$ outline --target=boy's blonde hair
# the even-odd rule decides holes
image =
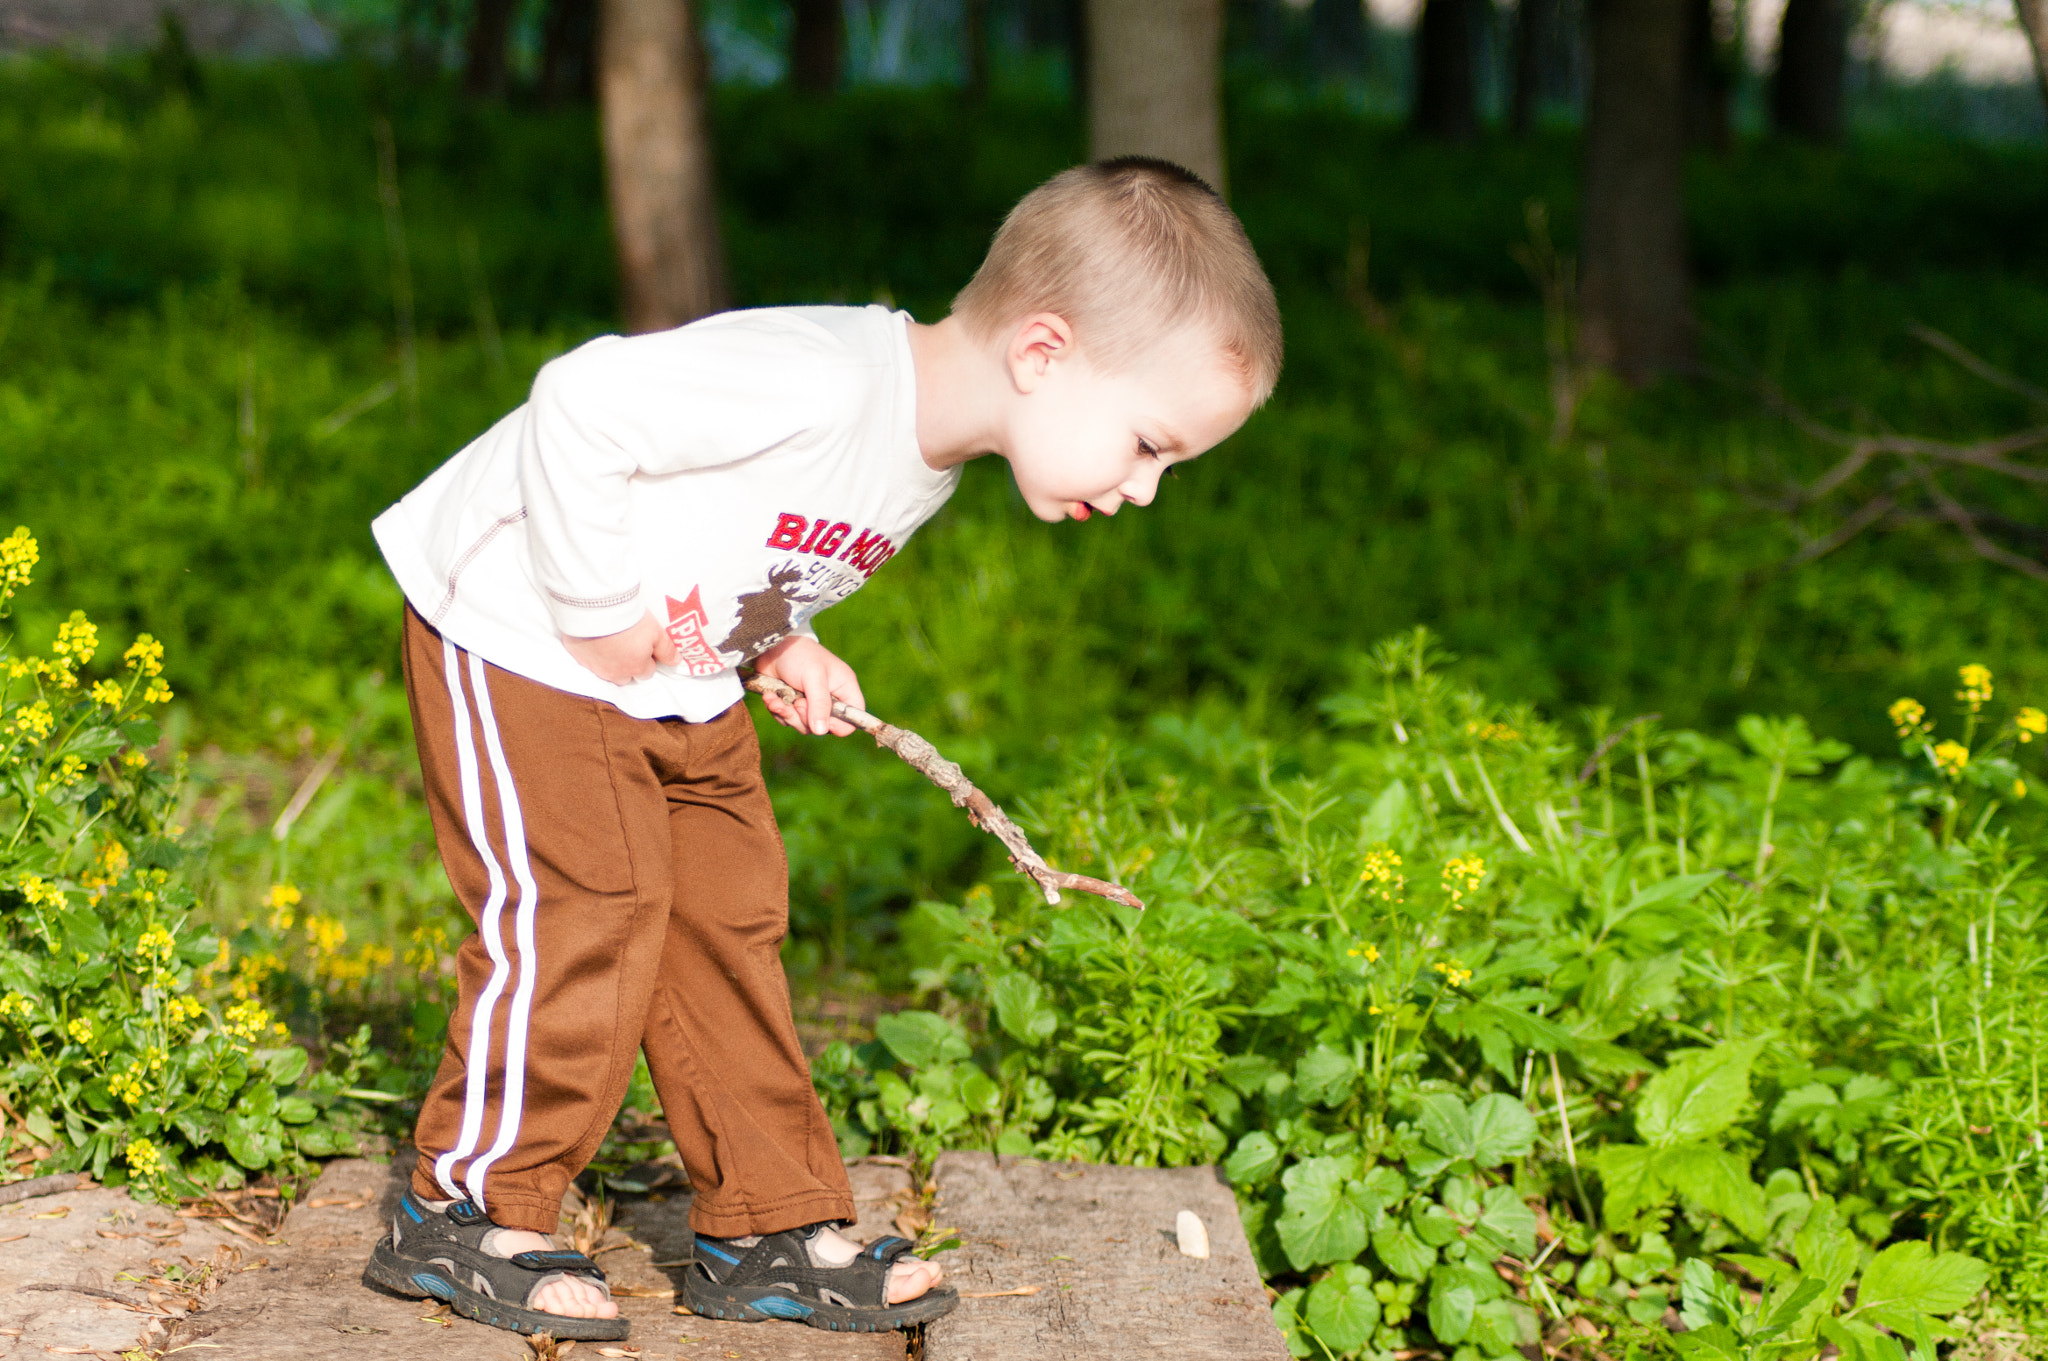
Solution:
[[[1173,327],[1192,324],[1209,327],[1247,381],[1256,404],[1263,403],[1277,382],[1282,360],[1282,328],[1274,292],[1239,221],[1219,196],[1193,173],[1164,160],[1131,156],[1067,169],[1030,193],[1009,212],[975,276],[954,300],[953,310],[978,337],[988,338],[1040,311],[1058,314],[1074,328],[1076,344],[1092,361],[1112,371],[1129,362]]]

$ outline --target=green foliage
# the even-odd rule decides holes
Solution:
[[[152,711],[172,696],[162,678],[164,647],[144,633],[122,654],[122,668],[96,681],[88,669],[101,649],[98,629],[76,611],[61,626],[47,656],[25,656],[0,639],[0,870],[0,893],[7,905],[0,933],[0,1109],[17,1114],[19,1130],[0,1129],[0,1151],[83,1171],[159,1198],[237,1183],[247,1174],[299,1171],[307,1159],[354,1149],[354,1108],[340,1100],[363,1059],[368,1034],[357,1034],[344,1061],[309,1076],[309,1056],[256,998],[249,970],[227,976],[227,943],[191,920],[193,899],[182,829],[173,823],[182,774],[150,759],[159,734]],[[37,562],[40,549],[24,528],[0,542],[0,620]]]

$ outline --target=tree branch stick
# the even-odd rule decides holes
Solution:
[[[1031,845],[1027,837],[997,804],[968,780],[958,765],[944,758],[932,744],[914,732],[887,723],[862,710],[834,700],[831,715],[872,736],[878,745],[894,753],[943,791],[957,807],[964,808],[974,825],[996,837],[1004,846],[1014,867],[1038,886],[1049,904],[1059,904],[1061,888],[1085,892],[1127,906],[1142,909],[1145,904],[1121,885],[1051,868]],[[753,671],[744,675],[746,689],[795,705],[805,694],[782,682]]]
[[[7,1204],[38,1197],[71,1191],[91,1184],[89,1176],[82,1173],[60,1173],[23,1180],[0,1187],[0,1205]]]

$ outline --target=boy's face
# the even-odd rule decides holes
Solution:
[[[1125,503],[1149,505],[1167,468],[1204,453],[1243,424],[1253,406],[1248,385],[1213,339],[1202,328],[1184,327],[1160,338],[1134,362],[1110,373],[1096,368],[1075,345],[1063,321],[1050,315],[1028,320],[1016,334],[1007,356],[1019,400],[1013,404],[1004,448],[1015,482],[1032,512],[1043,521],[1086,520],[1093,512],[1112,515]]]

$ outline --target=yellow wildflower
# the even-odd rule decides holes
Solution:
[[[166,1007],[167,1015],[172,1025],[183,1025],[197,1020],[204,1013],[204,1007],[197,999],[187,996],[180,996],[171,998]]]
[[[313,915],[306,918],[305,929],[317,955],[333,955],[347,939],[347,931],[345,925],[335,918]]]
[[[1450,986],[1459,986],[1473,976],[1472,970],[1462,967],[1456,960],[1436,962],[1431,968],[1443,975],[1445,983]]]
[[[1952,740],[1946,740],[1933,746],[1931,754],[1936,767],[1942,774],[1952,777],[1958,774],[1968,765],[1970,754],[1968,748]]]
[[[131,770],[139,770],[150,763],[150,759],[147,753],[139,748],[129,748],[120,758],[123,765]]]
[[[1506,724],[1495,722],[1481,723],[1475,720],[1466,724],[1464,730],[1465,734],[1483,741],[1509,743],[1518,740],[1521,735],[1517,730]]]
[[[8,735],[18,737],[30,742],[40,742],[55,728],[56,719],[47,701],[39,699],[18,709],[5,729]]]
[[[70,665],[81,666],[89,664],[98,647],[98,630],[82,611],[74,610],[68,619],[59,625],[57,637],[51,649],[54,654],[67,659]]]
[[[1451,858],[1443,867],[1442,882],[1454,909],[1462,909],[1464,896],[1474,891],[1487,872],[1483,858],[1475,853]]]
[[[1368,885],[1368,896],[1391,902],[1399,899],[1404,889],[1404,878],[1400,871],[1402,863],[1401,857],[1390,849],[1382,847],[1366,852],[1359,881]]]
[[[302,901],[302,894],[294,885],[280,883],[271,885],[265,900],[271,909],[270,923],[274,930],[289,930],[295,921],[295,914],[291,909]]]
[[[168,959],[175,949],[175,939],[167,929],[160,924],[147,927],[138,939],[137,952],[147,957],[160,957]]]
[[[150,634],[142,633],[124,654],[124,659],[130,670],[137,670],[146,676],[156,677],[162,672],[163,645]]]
[[[2013,797],[2017,799],[2023,799],[2026,797],[2027,787],[2023,779],[2016,779],[2013,786],[2012,791]]]
[[[1910,698],[1902,697],[1889,706],[1887,713],[1893,724],[1900,740],[1904,741],[1927,730],[1928,725],[1924,725],[1925,707],[1919,701]]]
[[[1959,668],[1960,687],[1956,693],[1956,698],[1968,706],[1970,713],[1977,714],[1993,695],[1992,674],[1988,668],[1980,664],[1972,663]]]
[[[19,526],[0,543],[0,602],[10,599],[18,588],[30,584],[32,570],[39,559],[38,545],[25,526]]]
[[[81,876],[81,883],[89,889],[99,891],[119,881],[127,872],[130,862],[129,853],[119,841],[109,839],[101,844],[95,856],[94,865]]]
[[[254,1042],[272,1023],[272,1016],[261,1003],[252,999],[239,1002],[229,1007],[225,1016],[227,1033],[234,1038],[247,1042]]]
[[[10,658],[6,665],[10,679],[20,679],[31,676],[39,676],[47,673],[50,668],[46,660],[36,657]]]
[[[1355,946],[1347,951],[1349,956],[1363,958],[1368,964],[1376,962],[1379,957],[1379,952],[1375,945],[1367,945],[1361,948]]]
[[[91,1041],[93,1034],[93,1028],[89,1018],[79,1017],[68,1023],[66,1027],[66,1031],[74,1041],[80,1044],[86,1044]]]
[[[100,680],[91,687],[90,694],[92,701],[116,712],[120,709],[124,700],[124,692],[119,683],[111,680]]]
[[[152,1142],[144,1138],[137,1138],[129,1143],[124,1150],[125,1159],[132,1171],[139,1177],[152,1178],[162,1172],[162,1161],[160,1152]]]
[[[143,702],[149,704],[168,703],[174,696],[170,685],[159,677],[151,680],[143,694]]]
[[[58,888],[49,881],[35,875],[24,875],[18,888],[32,906],[61,905],[63,900],[62,890]]]
[[[2035,737],[2048,734],[2048,714],[2037,708],[2028,706],[2022,708],[2016,713],[2014,720],[2019,736],[2019,740],[2023,743],[2029,742]]]
[[[144,1071],[141,1063],[132,1063],[124,1072],[111,1076],[108,1081],[109,1090],[116,1096],[132,1106],[140,1105],[145,1096]]]
[[[17,991],[10,991],[4,997],[0,997],[0,1020],[19,1018],[24,1020],[33,1013],[33,1005],[26,996]]]
[[[424,969],[436,963],[446,942],[446,933],[440,925],[423,925],[415,928],[411,934],[412,945],[405,951],[404,962],[417,969]]]

